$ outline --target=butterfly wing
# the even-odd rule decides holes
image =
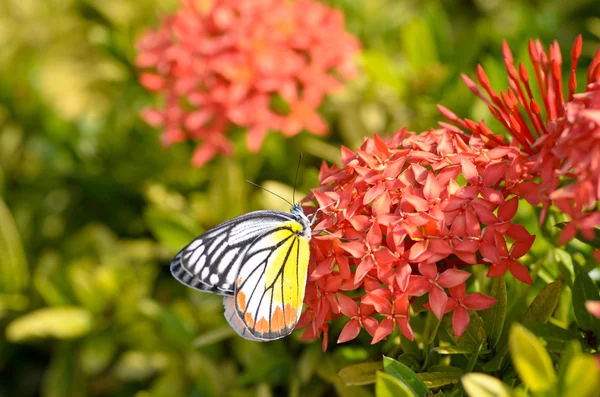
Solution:
[[[187,286],[203,291],[214,292],[223,295],[233,295],[235,291],[234,285],[236,276],[248,250],[252,247],[254,242],[274,229],[279,225],[293,219],[289,213],[277,211],[255,211],[229,220],[209,230],[194,240],[179,252],[170,265],[171,272],[176,279]]]
[[[297,234],[304,228],[297,220],[283,223],[256,239],[246,253],[237,275],[234,293],[235,308],[238,318],[232,317],[227,319],[235,330],[242,336],[248,339],[265,341],[281,338],[292,332],[301,314],[306,282],[309,257],[309,240]],[[225,301],[226,308],[232,298],[226,296]],[[240,320],[244,328],[239,327]]]

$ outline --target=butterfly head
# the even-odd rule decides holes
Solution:
[[[302,230],[299,235],[310,240],[312,234],[311,229],[311,223],[308,218],[304,213],[304,210],[300,204],[294,204],[291,209],[290,212],[294,217],[296,221],[302,225]]]

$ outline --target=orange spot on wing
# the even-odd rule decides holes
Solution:
[[[268,333],[269,331],[269,324],[267,320],[263,317],[256,323],[255,330],[261,333]]]
[[[244,317],[245,319],[245,321],[248,327],[251,328],[254,326],[254,320],[253,316],[249,313],[247,312]]]
[[[289,303],[285,305],[285,322],[287,327],[291,327],[295,323],[296,319],[296,309]]]
[[[244,292],[238,291],[237,296],[237,304],[240,311],[244,311],[246,308],[246,301]]]
[[[284,314],[284,313],[280,306],[277,306],[271,318],[271,330],[275,332],[279,332],[280,331],[285,327]]]
[[[242,277],[238,277],[237,282],[237,286],[239,287],[242,283],[243,279],[242,281]]]

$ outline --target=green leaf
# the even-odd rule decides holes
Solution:
[[[558,370],[558,377],[561,384],[561,388],[563,387],[562,384],[566,376],[566,372],[568,369],[570,361],[576,356],[582,353],[582,348],[580,342],[576,340],[573,340],[565,346],[560,355],[560,360]]]
[[[72,306],[64,306],[62,307],[52,307],[40,309],[19,317],[14,320],[7,326],[6,333],[7,339],[12,342],[20,342],[36,338],[46,338],[69,339],[80,337],[86,334],[91,330],[92,324],[92,316],[88,311],[78,307]]]
[[[558,280],[548,284],[538,293],[529,306],[524,314],[522,321],[523,324],[534,323],[546,323],[554,311],[558,303],[560,296],[562,282]]]
[[[45,374],[42,389],[42,395],[45,397],[62,397],[67,396],[78,397],[86,395],[85,391],[84,376],[81,374],[75,358],[76,351],[71,344],[60,344],[57,348],[54,354],[51,362]]]
[[[226,325],[226,326],[207,332],[197,337],[193,342],[194,347],[202,347],[214,344],[222,341],[231,337],[235,335],[235,331],[230,326]]]
[[[490,347],[492,348],[496,347],[501,337],[506,317],[507,305],[508,298],[507,297],[506,281],[504,277],[495,277],[493,280],[490,296],[496,299],[497,303],[488,309],[481,312],[481,317],[483,321],[483,327],[490,340]]]
[[[415,18],[404,26],[401,37],[402,38],[403,50],[404,55],[413,69],[413,70],[422,72],[438,62],[437,50],[432,32],[424,20],[420,18]]]
[[[420,360],[421,356],[421,352],[417,353],[404,353],[399,356],[397,360],[412,369],[417,369],[421,368],[421,362]]]
[[[557,247],[552,250],[555,262],[558,264],[558,267],[561,274],[571,287],[573,283],[575,276],[575,272],[574,268],[573,259],[568,251]]]
[[[427,388],[436,388],[447,385],[452,384],[458,383],[462,375],[462,372],[425,372],[417,374],[417,375]]]
[[[8,208],[0,197],[0,292],[11,293],[19,293],[29,285],[29,270],[20,236],[13,218]]]
[[[534,323],[530,323],[525,326],[531,331],[538,337],[548,341],[558,341],[565,342],[578,337],[577,332],[573,332],[559,327],[553,324],[548,323],[544,324]]]
[[[520,324],[515,323],[510,330],[509,339],[510,352],[513,363],[523,383],[534,392],[541,392],[546,391],[553,387],[556,382],[556,374],[554,370],[551,358],[537,338],[533,333]]]
[[[85,338],[82,344],[79,354],[79,364],[85,374],[94,376],[99,374],[107,368],[115,356],[117,351],[117,347],[115,342],[112,338],[110,333],[105,333]]]
[[[376,382],[375,389],[376,397],[417,397],[417,395],[405,384],[393,376],[389,374],[382,372],[377,372],[376,377]]]
[[[320,347],[320,346],[313,344],[304,349],[298,361],[298,375],[300,380],[303,384],[308,382],[312,376],[317,370],[321,362],[323,354]]]
[[[564,379],[561,379],[562,388],[561,396],[568,397],[590,397],[597,396],[600,388],[600,372],[597,367],[596,360],[592,355],[578,354],[571,359],[567,368]]]
[[[368,363],[363,363],[351,365],[342,369],[338,373],[339,377],[341,378],[346,386],[350,386],[363,385],[375,383],[377,371],[381,371],[384,367],[382,362],[366,362]]]
[[[468,355],[474,352],[474,348],[469,346],[470,347],[464,346],[439,346],[432,349],[435,351],[440,354],[445,355],[450,355],[461,354]]]
[[[429,392],[428,388],[425,385],[419,378],[415,372],[405,365],[392,358],[384,356],[383,360],[383,364],[385,372],[393,376],[407,384],[418,396],[427,395]]]
[[[471,397],[510,397],[510,390],[498,379],[489,375],[481,373],[470,373],[463,376],[461,380],[467,395]]]
[[[597,249],[600,248],[600,229],[596,228],[593,228],[594,232],[594,238],[590,239],[589,239],[582,234],[582,233],[578,231],[575,236],[576,239],[580,241]],[[556,226],[562,230],[567,226],[568,222],[563,222],[555,224],[555,228]]]
[[[403,83],[402,79],[398,71],[399,69],[397,64],[394,64],[392,59],[386,54],[376,50],[365,50],[362,54],[366,72],[370,75],[373,81],[382,83],[387,86],[397,91]]]
[[[585,272],[580,272],[576,277],[573,287],[572,296],[574,313],[580,328],[587,330],[593,330],[597,337],[600,338],[600,320],[591,315],[587,310],[585,306],[585,302],[591,300],[600,300],[600,295],[594,282]]]
[[[177,252],[199,235],[203,231],[195,220],[188,216],[182,213],[155,208],[149,208],[144,215],[145,219],[152,234],[166,247],[172,252]]]

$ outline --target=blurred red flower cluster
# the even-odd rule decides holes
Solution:
[[[573,45],[567,90],[562,85],[562,59],[558,43],[554,42],[547,53],[539,40],[529,42],[529,53],[542,102],[542,107],[535,98],[527,70],[521,62],[516,68],[509,46],[503,42],[504,63],[508,72],[509,88],[499,94],[493,90],[482,67],[478,66],[477,77],[479,84],[488,95],[483,94],[475,82],[463,75],[464,80],[473,93],[486,102],[493,116],[503,124],[513,139],[512,145],[519,147],[528,160],[526,166],[529,179],[512,192],[523,197],[535,205],[542,203],[543,209],[540,223],[544,220],[549,206],[554,205],[571,219],[562,232],[559,243],[566,243],[579,231],[588,239],[594,239],[594,228],[600,226],[600,139],[600,47],[596,53],[588,69],[585,93],[574,94],[577,86],[576,67],[582,50],[582,39],[580,35]],[[494,136],[484,122],[478,124],[468,119],[460,119],[446,108],[440,106],[440,110],[448,119],[474,134],[483,135],[486,140],[486,147],[497,147],[505,145],[501,136]],[[565,90],[569,94],[565,102]]]
[[[519,261],[532,245],[534,238],[524,227],[510,222],[517,211],[518,199],[511,191],[522,183],[523,162],[525,158],[518,149],[506,146],[488,149],[478,134],[469,136],[455,129],[442,128],[417,135],[402,129],[387,141],[377,136],[368,140],[355,152],[342,148],[342,166],[322,167],[320,174],[321,186],[312,192],[321,210],[315,230],[326,230],[330,233],[313,235],[312,254],[316,261],[311,265],[305,299],[306,309],[298,325],[308,325],[303,338],[308,341],[324,334],[324,349],[327,342],[328,322],[342,314],[350,319],[338,339],[339,343],[354,339],[363,327],[373,338],[374,344],[392,333],[395,323],[406,338],[413,339],[409,318],[409,305],[413,298],[428,293],[428,307],[439,320],[447,312],[453,312],[453,329],[457,336],[462,335],[469,322],[467,309],[480,310],[490,307],[496,300],[478,293],[466,295],[465,281],[472,275],[459,267],[484,263],[490,264],[488,277],[503,275],[508,269],[516,279],[532,284],[528,271]],[[373,315],[383,318],[380,322]]]
[[[342,13],[311,0],[215,0],[203,9],[197,1],[181,0],[181,8],[166,20],[158,30],[147,33],[138,43],[137,66],[145,71],[140,75],[140,82],[148,90],[161,93],[164,98],[164,107],[145,110],[143,116],[148,123],[164,128],[163,142],[167,145],[189,139],[200,142],[192,159],[193,165],[200,166],[219,153],[230,154],[233,146],[226,136],[232,124],[247,129],[247,143],[250,150],[256,151],[260,148],[268,130],[277,130],[290,137],[305,129],[315,134],[325,134],[329,128],[316,111],[323,98],[341,85],[341,79],[352,77],[355,73],[353,59],[359,48],[359,42],[344,30],[344,22]]]

